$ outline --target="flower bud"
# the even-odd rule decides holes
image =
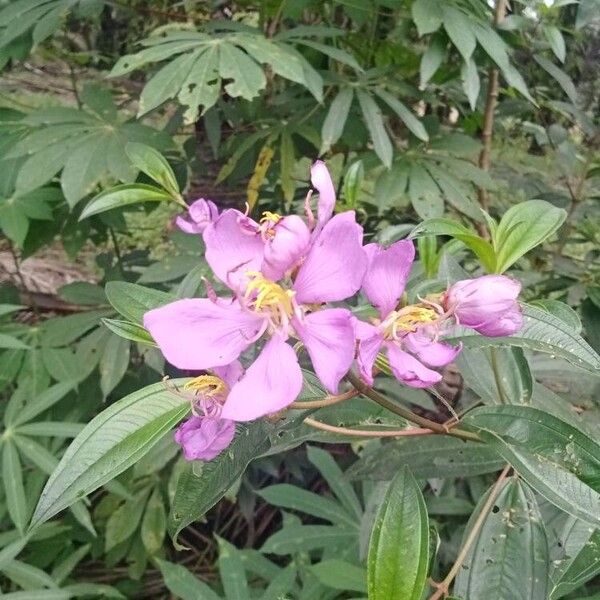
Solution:
[[[188,214],[184,216],[177,216],[175,223],[184,233],[197,234],[202,233],[206,227],[218,217],[218,210],[214,202],[200,198],[192,203],[188,209]]]
[[[520,283],[508,277],[500,275],[487,275],[478,278],[460,281],[452,285],[446,293],[444,300],[444,309],[454,314],[460,324],[477,329],[497,322],[508,314],[514,314],[520,310],[516,301],[518,297],[521,287]]]
[[[235,424],[232,420],[201,416],[192,416],[178,427],[174,435],[174,439],[183,449],[185,459],[189,461],[196,460],[208,461],[213,459],[229,446],[235,434]]]
[[[479,333],[487,337],[500,337],[512,335],[519,331],[522,327],[523,323],[523,319],[520,307],[515,301],[513,308],[505,313],[503,316],[496,320],[485,324],[476,328]]]

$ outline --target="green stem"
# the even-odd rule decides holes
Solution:
[[[349,382],[362,394],[366,396],[381,406],[411,422],[416,424],[423,428],[427,428],[440,435],[448,435],[471,441],[481,441],[479,437],[474,433],[452,427],[448,427],[443,424],[436,422],[416,414],[386,397],[363,382],[353,373],[349,373],[346,377]]]
[[[491,365],[493,373],[495,383],[498,393],[501,404],[509,404],[505,395],[501,382],[501,378],[498,366],[496,348],[490,348],[491,358]]]
[[[113,228],[109,227],[108,229],[114,249],[117,262],[121,274],[125,279],[125,273],[123,265],[122,258],[119,245]]]

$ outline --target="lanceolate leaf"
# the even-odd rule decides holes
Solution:
[[[37,526],[115,477],[142,457],[164,434],[181,420],[189,410],[189,400],[172,393],[162,382],[139,390],[110,406],[91,421],[71,444],[45,486],[32,519],[32,526]]]
[[[547,600],[548,576],[548,546],[543,524],[534,494],[527,485],[516,479],[510,479],[504,485],[486,518],[457,577],[453,592],[456,596],[471,600],[489,600],[493,598],[509,598],[516,600]],[[465,534],[468,535],[473,523],[478,516],[487,498],[486,494],[481,499],[474,512]]]
[[[563,358],[575,365],[590,372],[595,373],[600,369],[600,357],[587,343],[584,339],[561,320],[555,317],[546,311],[529,305],[523,305],[524,327],[517,333],[511,336],[499,338],[490,338],[479,335],[472,331],[465,328],[460,329],[455,336],[446,340],[455,343],[460,341],[470,348],[476,348],[511,345],[552,354]]]
[[[368,591],[370,600],[386,600],[396,597],[408,600],[419,600],[422,596],[426,581],[429,556],[429,525],[426,507],[419,487],[407,467],[404,467],[391,482],[385,497],[378,511],[369,546],[368,561]]]
[[[334,99],[331,103],[326,117],[323,126],[321,135],[322,139],[321,154],[327,152],[331,147],[342,135],[348,116],[354,94],[352,88],[343,88]]]
[[[387,168],[391,167],[393,154],[392,144],[385,128],[381,110],[371,95],[363,90],[359,89],[356,93],[373,145],[375,152],[382,162]]]
[[[540,410],[522,406],[496,406],[476,409],[464,417],[464,423],[477,428],[482,438],[510,463],[528,483],[551,502],[566,512],[596,526],[600,526],[600,445],[574,427]]]
[[[126,282],[115,281],[107,283],[105,290],[106,295],[110,303],[119,313],[130,321],[141,324],[144,314],[151,309],[157,308],[178,299],[172,294]]]

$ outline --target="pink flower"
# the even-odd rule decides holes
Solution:
[[[180,425],[174,435],[174,441],[182,447],[185,459],[189,461],[198,460],[208,461],[213,459],[229,446],[235,434],[235,424],[233,420],[215,418],[203,416],[192,416]]]
[[[441,375],[433,369],[444,366],[452,361],[461,350],[460,346],[456,347],[437,341],[444,316],[440,308],[428,303],[396,308],[402,295],[415,255],[414,247],[411,241],[398,241],[386,249],[376,244],[370,244],[365,247],[369,262],[362,289],[370,302],[378,309],[380,317],[373,324],[355,320],[356,337],[359,341],[358,346],[357,361],[361,375],[369,385],[373,383],[373,367],[378,354],[382,349],[386,352],[392,372],[397,379],[412,387],[428,387],[441,380]]]
[[[184,216],[177,216],[175,222],[178,227],[186,233],[195,234],[199,234],[203,232],[209,224],[216,220],[218,216],[218,210],[214,202],[200,198],[192,203],[188,209],[188,214]]]
[[[267,278],[255,267],[263,262],[263,253],[252,254],[253,245],[259,238],[247,236],[240,228],[239,217],[226,210],[217,221],[205,231],[205,238],[218,231],[221,243],[226,239],[223,234],[227,226],[235,243],[229,245],[221,257],[213,253],[211,266],[222,280],[243,285],[244,292],[227,299],[183,299],[150,311],[144,315],[144,325],[150,332],[168,361],[181,369],[205,369],[229,364],[254,343],[266,332],[270,337],[259,356],[232,390],[223,407],[222,416],[233,420],[246,421],[280,410],[295,400],[302,386],[302,375],[296,354],[286,341],[295,338],[302,342],[310,357],[317,376],[331,393],[336,393],[341,379],[353,362],[355,340],[351,312],[342,308],[318,309],[320,304],[343,300],[355,294],[360,287],[368,261],[362,246],[362,229],[355,221],[353,213],[342,213],[328,221],[312,242],[292,281],[275,282]],[[244,268],[230,269],[234,264],[244,264]]]
[[[306,211],[309,222],[308,226],[298,215],[283,216],[270,212],[265,212],[258,223],[249,217],[234,209],[227,210],[204,231],[206,250],[205,256],[215,275],[234,291],[243,293],[248,282],[246,273],[250,271],[259,271],[270,280],[277,281],[287,276],[300,266],[309,254],[311,246],[315,244],[324,228],[330,222],[340,219],[347,226],[349,219],[355,221],[354,212],[345,213],[332,218],[335,201],[335,192],[331,178],[323,161],[316,161],[311,168],[311,181],[319,193],[316,225],[309,202],[312,193],[307,196]],[[361,229],[355,222],[353,227]]]
[[[179,426],[174,435],[174,441],[182,447],[185,459],[189,461],[196,460],[208,461],[213,459],[229,446],[235,434],[235,421],[222,417],[221,412],[222,405],[226,402],[230,389],[234,388],[243,373],[243,368],[237,360],[229,365],[213,370],[212,374],[202,375],[190,381],[184,386],[184,390],[190,390],[195,393],[191,398],[193,415]]]
[[[520,283],[508,277],[501,275],[487,275],[473,279],[460,281],[452,285],[447,291],[443,300],[444,309],[455,317],[458,323],[473,328],[484,336],[493,337],[511,335],[518,331],[522,326],[522,316],[520,307],[517,301],[521,288]]]

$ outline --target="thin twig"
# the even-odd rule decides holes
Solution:
[[[449,591],[449,587],[461,568],[464,561],[483,524],[497,497],[511,467],[510,465],[506,465],[490,492],[488,497],[484,504],[459,553],[447,576],[440,584],[436,584],[437,590],[428,600],[438,600],[447,596]]]
[[[385,408],[398,415],[418,425],[423,428],[429,429],[438,434],[444,435],[448,435],[466,440],[475,441],[481,441],[479,437],[474,433],[448,426],[431,420],[416,414],[386,397],[369,386],[362,381],[353,373],[349,373],[346,377],[349,382],[361,393]]]
[[[333,426],[308,417],[304,419],[304,423],[317,429],[333,433],[350,436],[359,437],[374,437],[378,438],[385,437],[415,436],[420,435],[428,435],[436,433],[430,429],[422,428],[411,428],[399,430],[362,430]]]
[[[109,226],[108,230],[112,241],[119,270],[122,276],[125,277],[125,273],[123,264],[122,260],[122,256],[115,232],[113,228]]]
[[[310,401],[300,401],[294,402],[287,408],[298,409],[310,409],[330,406],[349,399],[355,397],[358,393],[357,389],[353,389],[341,394],[332,396],[328,396],[320,400]]]

